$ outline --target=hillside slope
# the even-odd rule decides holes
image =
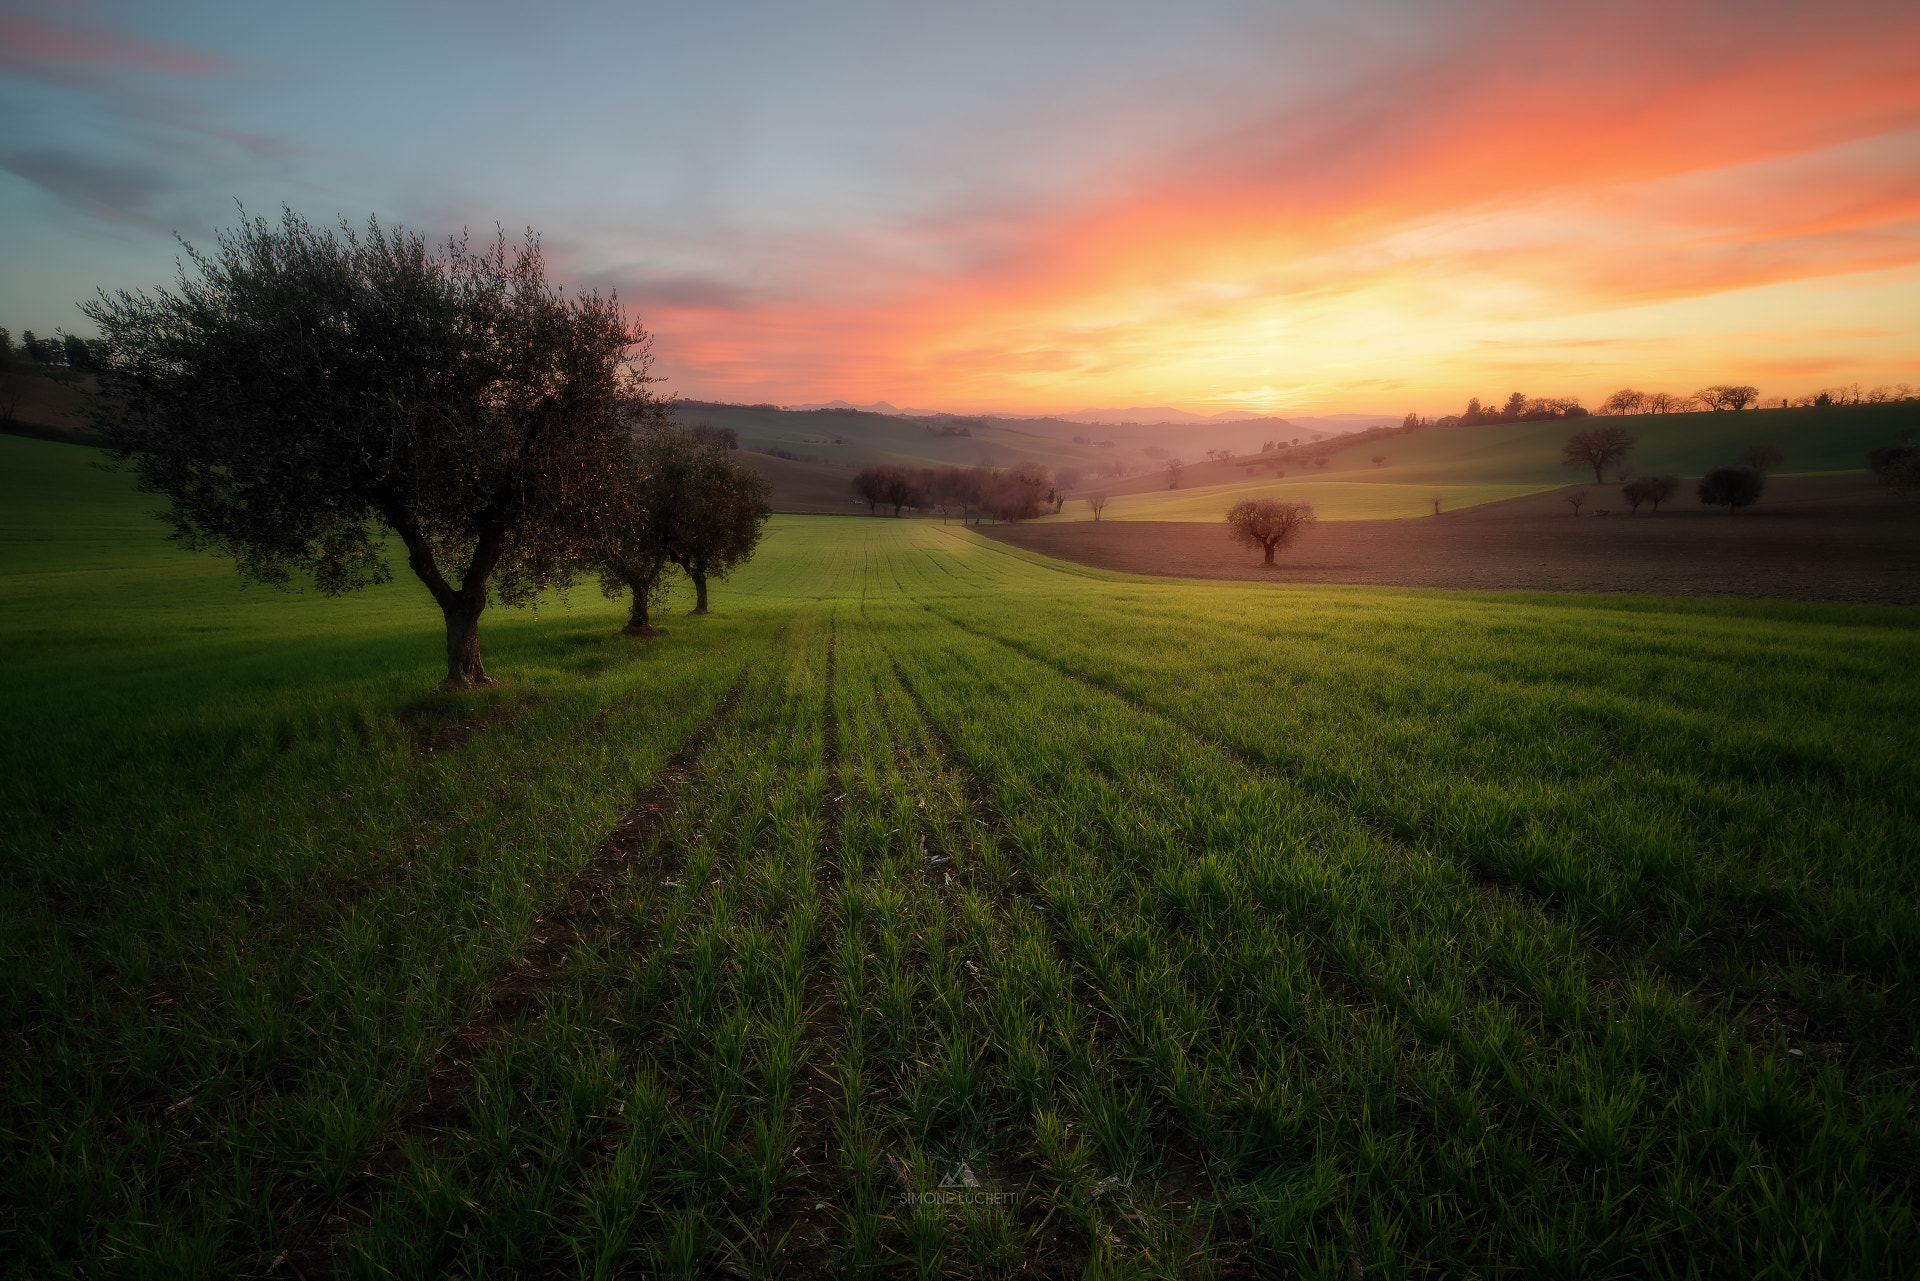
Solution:
[[[1746,446],[1770,442],[1785,451],[1784,473],[1860,470],[1869,449],[1888,442],[1903,427],[1920,424],[1920,403],[1887,404],[1595,418],[1429,430],[1359,448],[1327,448],[1328,466],[1315,474],[1364,473],[1371,479],[1394,483],[1532,483],[1551,487],[1583,479],[1578,471],[1561,464],[1561,445],[1573,432],[1599,425],[1621,426],[1639,439],[1633,458],[1640,473],[1697,476],[1714,467],[1731,465]],[[1378,468],[1369,461],[1377,453],[1388,460]]]
[[[682,400],[676,410],[679,420],[688,425],[703,423],[736,431],[743,449],[764,453],[769,449],[784,449],[803,461],[851,469],[876,461],[911,466],[1010,466],[1026,463],[1091,470],[1114,459],[1115,450],[1024,431],[996,422],[977,419],[965,425],[966,435],[940,435],[936,423],[861,411],[787,411]]]
[[[1427,430],[1344,446],[1329,440],[1314,456],[1327,458],[1327,467],[1288,465],[1285,480],[1253,461],[1188,463],[1179,490],[1168,490],[1164,473],[1132,477],[1102,486],[1084,485],[1080,496],[1098,487],[1112,496],[1105,520],[1214,521],[1239,498],[1265,496],[1314,502],[1322,519],[1342,520],[1415,517],[1429,514],[1436,494],[1446,511],[1593,479],[1590,474],[1561,463],[1561,446],[1571,433],[1598,425],[1621,426],[1639,439],[1632,464],[1636,473],[1697,477],[1714,467],[1733,464],[1746,446],[1770,442],[1786,454],[1780,475],[1863,470],[1867,452],[1909,426],[1920,426],[1920,404],[1895,404],[1598,418]],[[1091,519],[1083,503],[1070,502],[1060,519]]]

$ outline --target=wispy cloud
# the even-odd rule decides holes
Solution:
[[[1393,347],[1409,382],[1434,384],[1447,350],[1528,341],[1483,332],[1515,322],[1652,305],[1815,277],[1884,271],[1920,261],[1920,86],[1909,51],[1920,46],[1920,9],[1872,2],[1835,9],[1794,6],[1629,4],[1579,9],[1491,3],[1464,6],[1447,41],[1357,69],[1347,85],[1312,98],[1244,108],[1206,135],[1090,179],[1083,189],[1015,213],[998,208],[977,227],[958,215],[892,231],[922,239],[917,257],[844,252],[837,270],[891,286],[884,300],[845,305],[794,279],[766,281],[755,310],[728,315],[723,335],[664,295],[639,294],[676,333],[667,346],[695,380],[754,365],[722,354],[752,347],[767,384],[797,380],[812,393],[1078,402],[1100,381],[1125,380],[1120,394],[1216,403],[1223,363],[1274,365],[1352,390],[1382,383],[1369,342]],[[1548,340],[1561,350],[1622,344],[1623,336]]]

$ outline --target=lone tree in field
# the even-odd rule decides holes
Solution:
[[[1760,497],[1764,487],[1764,476],[1759,472],[1747,467],[1718,468],[1707,473],[1698,486],[1698,497],[1703,504],[1727,506],[1730,515],[1742,507],[1751,505]]]
[[[1637,443],[1636,436],[1621,427],[1608,425],[1594,427],[1572,434],[1562,446],[1563,466],[1592,466],[1596,484],[1604,484],[1603,468],[1626,460]]]
[[[1785,460],[1785,453],[1778,447],[1767,442],[1750,446],[1739,455],[1738,464],[1755,471],[1764,476],[1771,475]]]
[[[708,578],[723,578],[752,557],[771,511],[769,482],[758,472],[727,457],[726,447],[689,437],[685,447],[673,452],[669,465],[658,466],[643,484],[662,514],[661,528],[667,557],[686,574],[697,594],[693,614],[708,614]]]
[[[1165,464],[1165,470],[1168,477],[1168,489],[1178,489],[1184,467],[1183,461],[1177,458],[1171,458]]]
[[[1089,494],[1085,500],[1092,512],[1095,522],[1100,521],[1104,510],[1108,504],[1109,498],[1105,492]]]
[[[491,599],[527,603],[544,587],[571,582],[595,527],[617,496],[632,423],[664,411],[647,389],[648,334],[627,320],[614,298],[567,296],[547,281],[537,238],[473,253],[462,240],[430,254],[422,237],[369,222],[365,232],[316,228],[288,210],[276,226],[257,218],[221,235],[209,253],[188,245],[174,290],[105,294],[81,308],[102,332],[95,354],[103,394],[95,419],[145,490],[166,495],[173,505],[163,515],[184,547],[230,554],[244,577],[283,586],[298,572],[329,596],[388,580],[387,531],[405,544],[409,565],[439,604],[446,624],[447,690],[491,683],[481,662],[477,623]]]
[[[1269,498],[1243,499],[1228,510],[1226,518],[1231,537],[1243,545],[1264,550],[1264,565],[1274,566],[1276,551],[1292,543],[1316,518],[1311,504],[1303,502],[1287,502]]]
[[[1576,517],[1580,515],[1580,509],[1585,503],[1589,496],[1589,491],[1584,489],[1576,489],[1563,496],[1563,500],[1571,506]]]

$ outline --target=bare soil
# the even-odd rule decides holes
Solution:
[[[1272,568],[1229,538],[1223,524],[1111,521],[985,526],[979,532],[1009,544],[1075,563],[1139,574],[1311,584],[1359,584],[1474,590],[1524,590],[1791,599],[1906,604],[1920,603],[1920,498],[1902,500],[1865,473],[1775,477],[1758,504],[1735,513],[1698,503],[1691,479],[1656,513],[1629,514],[1614,490],[1595,490],[1577,518],[1563,497],[1580,486],[1410,520],[1326,522],[1309,528]]]

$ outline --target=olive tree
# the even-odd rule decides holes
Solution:
[[[300,574],[328,596],[390,580],[386,536],[399,536],[410,567],[439,605],[445,622],[448,690],[492,683],[481,661],[477,624],[491,599],[524,604],[546,587],[570,582],[599,519],[616,496],[633,418],[659,409],[647,389],[648,337],[609,296],[565,294],[547,280],[537,237],[510,248],[503,236],[477,253],[462,238],[433,253],[419,235],[379,226],[319,228],[286,210],[277,226],[257,217],[219,235],[211,251],[186,244],[174,288],[100,295],[81,308],[102,332],[93,350],[103,394],[95,418],[143,489],[171,500],[162,516],[182,546],[229,555],[247,578],[283,587]]]
[[[724,448],[690,438],[686,448],[671,449],[668,462],[644,482],[662,513],[661,532],[667,557],[692,581],[696,592],[695,615],[708,613],[708,578],[722,578],[751,558],[761,538],[765,522],[771,514],[769,483],[760,473],[729,458]]]
[[[1316,519],[1311,503],[1290,502],[1267,498],[1243,499],[1228,510],[1226,521],[1232,538],[1243,545],[1264,550],[1264,565],[1275,565],[1275,552],[1289,544]]]
[[[595,543],[602,589],[610,599],[630,592],[630,616],[624,632],[644,636],[658,635],[649,614],[668,584],[671,568],[678,566],[696,586],[696,614],[707,613],[707,580],[724,576],[753,555],[769,514],[770,485],[758,472],[732,460],[722,446],[655,421],[636,433],[619,503],[602,523]]]
[[[1570,466],[1590,466],[1594,469],[1595,485],[1604,484],[1603,468],[1626,460],[1637,442],[1636,437],[1622,427],[1608,425],[1593,427],[1573,434],[1562,444],[1563,464]]]

